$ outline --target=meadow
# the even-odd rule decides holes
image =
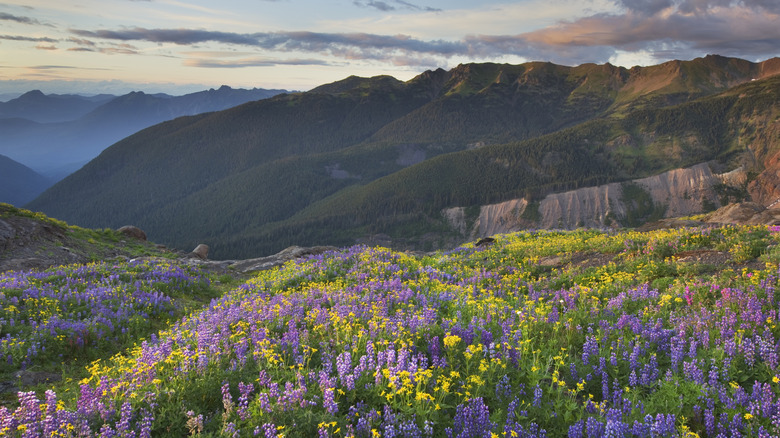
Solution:
[[[360,245],[296,261],[259,273],[198,309],[179,305],[178,299],[210,288],[208,275],[166,262],[154,262],[65,266],[41,272],[0,273],[0,361],[6,372],[60,366],[65,378],[48,388],[28,388],[0,409],[0,437],[72,436],[127,437],[171,436],[270,437],[673,437],[767,437],[780,435],[780,348],[778,273],[780,228],[761,226],[727,226],[653,231],[529,231],[496,237],[490,246],[469,244],[451,251],[416,255]]]

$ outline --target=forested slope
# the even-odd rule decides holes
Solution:
[[[645,176],[668,169],[714,159],[728,165],[738,165],[745,148],[740,142],[742,125],[752,119],[746,112],[767,112],[777,101],[754,92],[761,86],[776,94],[778,82],[770,76],[780,69],[776,59],[759,63],[715,56],[630,70],[609,65],[558,66],[548,63],[463,65],[449,71],[428,71],[405,83],[386,76],[371,78],[353,77],[303,93],[284,95],[211,114],[182,118],[146,129],[115,144],[81,170],[40,196],[29,207],[83,226],[102,227],[132,223],[144,228],[154,240],[185,248],[204,240],[214,247],[214,257],[239,257],[275,252],[290,244],[348,244],[371,233],[385,233],[414,242],[423,233],[447,233],[437,211],[450,205],[475,206],[521,196],[537,197],[549,192]],[[741,91],[726,91],[740,83],[748,87]],[[757,99],[740,99],[743,93],[755,94]],[[763,130],[755,122],[750,129]]]

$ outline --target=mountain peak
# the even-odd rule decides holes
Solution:
[[[36,98],[45,97],[45,94],[41,91],[37,89],[35,89],[23,94],[23,95],[18,98],[19,99],[25,99]]]

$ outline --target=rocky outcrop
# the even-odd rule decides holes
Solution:
[[[739,224],[762,225],[776,225],[780,224],[780,209],[767,209],[762,205],[752,202],[746,202],[727,205],[708,215],[705,220],[709,223],[724,224]]]
[[[622,193],[620,184],[613,183],[600,186],[584,188],[572,191],[548,195],[541,203],[538,210],[542,217],[538,224],[542,228],[556,228],[571,229],[579,227],[604,227],[608,215],[624,215],[624,209],[620,200]]]
[[[611,183],[605,185],[590,187],[559,193],[550,194],[538,203],[530,203],[524,199],[516,199],[496,204],[481,206],[478,218],[469,224],[463,207],[444,209],[442,214],[452,228],[464,236],[472,239],[531,228],[560,229],[574,229],[580,227],[602,228],[622,225],[620,221],[635,207],[632,200],[624,198],[623,183]],[[713,173],[708,163],[702,163],[689,168],[675,169],[658,175],[630,181],[642,189],[654,204],[664,209],[664,217],[669,218],[702,213],[705,204],[719,206],[719,198],[715,188],[719,183],[744,188],[747,174],[741,169],[722,174]],[[531,207],[539,211],[525,211]]]
[[[47,267],[57,264],[76,263],[82,260],[80,256],[72,251],[67,244],[67,230],[57,225],[22,216],[11,216],[3,217],[3,212],[0,208],[0,272],[11,270],[38,269]]]
[[[263,257],[237,261],[227,261],[230,270],[241,273],[247,273],[271,269],[275,267],[280,266],[289,261],[307,256],[318,255],[328,251],[333,251],[338,249],[336,247],[326,246],[305,247],[293,246],[285,249],[274,255]]]
[[[208,259],[209,247],[208,245],[204,244],[200,244],[196,246],[196,247],[189,255],[190,257],[197,258],[204,260]]]
[[[665,217],[679,217],[702,212],[702,203],[706,200],[716,205],[719,199],[713,187],[725,180],[714,174],[705,162],[692,167],[683,169],[677,169],[647,178],[635,180],[637,184],[643,187],[649,193],[656,204],[666,205]],[[732,174],[727,178],[734,178]]]
[[[147,241],[147,236],[145,232],[139,228],[135,226],[129,225],[125,225],[127,226],[120,227],[117,231],[128,237],[143,241]]]

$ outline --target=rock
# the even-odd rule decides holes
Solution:
[[[138,227],[130,225],[120,227],[117,231],[129,237],[137,239],[142,241],[146,241],[147,239],[146,233]]]
[[[752,202],[730,204],[715,211],[707,217],[707,222],[711,223],[728,224],[746,224],[757,225],[761,224],[772,225],[780,224],[780,210],[772,209],[767,210],[762,205]]]
[[[476,242],[475,247],[487,246],[493,244],[495,241],[495,239],[491,237],[485,237],[480,239]]]
[[[663,219],[656,221],[643,224],[635,229],[638,231],[644,232],[664,229],[688,228],[695,227],[700,227],[706,225],[706,224],[700,221],[672,218],[670,219]]]
[[[46,383],[56,382],[61,380],[61,374],[42,371],[35,371],[23,370],[18,372],[14,375],[21,383],[23,387],[24,387]]]
[[[208,258],[209,246],[204,244],[200,244],[196,246],[196,247],[190,254],[190,256],[193,256],[198,258],[202,260],[206,260]]]
[[[538,263],[540,266],[553,267],[559,265],[563,259],[559,256],[547,256],[542,258],[541,258]]]
[[[256,271],[267,270],[275,267],[280,266],[288,261],[299,258],[312,255],[317,255],[329,251],[337,250],[337,248],[329,246],[319,246],[306,248],[306,247],[293,246],[287,248],[272,256],[258,258],[239,261],[231,265],[231,269],[241,273],[247,273]]]
[[[4,260],[0,266],[0,272],[7,271],[23,271],[35,269],[45,269],[49,267],[53,264],[51,260],[49,260],[37,257],[30,257],[26,258],[15,258]]]

